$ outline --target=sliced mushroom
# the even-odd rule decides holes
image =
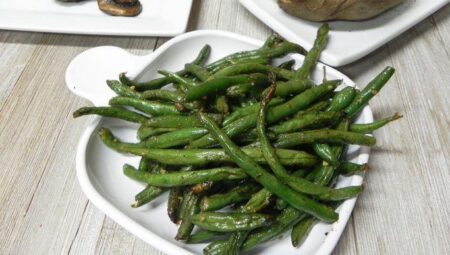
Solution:
[[[111,15],[116,16],[136,16],[142,11],[142,7],[139,1],[137,0],[97,0],[99,8],[104,12]]]

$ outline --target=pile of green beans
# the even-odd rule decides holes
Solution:
[[[348,145],[374,146],[377,140],[370,133],[401,117],[399,113],[367,124],[354,123],[360,112],[388,81],[396,70],[388,66],[362,90],[351,87],[337,90],[342,81],[324,79],[320,85],[309,78],[328,40],[328,24],[319,27],[316,40],[309,53],[300,46],[273,35],[268,38],[262,47],[254,50],[235,53],[206,65],[211,49],[209,45],[204,46],[194,60],[175,72],[163,70],[158,71],[163,77],[144,82],[133,81],[122,72],[117,80],[108,80],[107,85],[118,95],[110,100],[110,106],[81,108],[73,113],[74,117],[93,114],[140,124],[137,134],[138,142],[133,143],[121,141],[107,128],[99,129],[99,137],[107,147],[118,152],[132,154],[142,158],[138,167],[126,164],[122,167],[124,175],[147,186],[135,197],[132,207],[139,207],[150,202],[165,192],[169,192],[167,214],[172,222],[179,225],[175,238],[190,243],[212,242],[204,248],[204,254],[238,254],[277,237],[291,229],[292,246],[299,247],[317,222],[333,223],[338,220],[337,206],[345,200],[360,195],[364,186],[334,187],[338,177],[359,174],[367,170],[369,166],[347,161],[346,150]],[[306,60],[296,69],[293,59],[275,67],[274,61],[289,54],[304,54]]]

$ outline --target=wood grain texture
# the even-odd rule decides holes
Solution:
[[[75,147],[90,118],[72,121],[71,112],[88,103],[70,93],[64,86],[64,71],[71,59],[88,48],[103,45],[113,45],[125,48],[136,54],[146,54],[166,42],[168,38],[134,38],[61,35],[0,31],[0,142],[0,204],[0,254],[142,254],[159,255],[163,254],[121,228],[92,205],[82,193],[75,176]],[[450,254],[450,191],[449,150],[450,138],[450,104],[448,98],[450,92],[450,6],[446,6],[434,15],[364,59],[339,69],[362,86],[387,65],[396,66],[397,74],[371,105],[376,117],[383,117],[395,112],[402,112],[406,118],[375,133],[379,143],[373,150],[370,161],[371,169],[367,176],[367,189],[358,201],[351,219],[333,254]],[[234,0],[195,0],[188,30],[207,29],[222,29],[262,39],[272,32]]]

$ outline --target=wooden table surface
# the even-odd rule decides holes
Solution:
[[[89,48],[101,45],[117,45],[138,54],[147,54],[165,42],[165,38],[135,38],[49,34],[5,31],[0,31],[0,245],[0,254],[163,254],[124,230],[91,204],[81,190],[75,175],[75,151],[78,141],[90,118],[72,119],[71,112],[89,103],[70,93],[64,85],[64,72],[69,62],[78,54]],[[450,5],[441,10],[404,34],[362,60],[339,69],[360,84],[364,84],[387,65],[394,65],[399,70],[385,90],[371,104],[375,117],[386,116],[394,112],[404,113],[405,118],[375,133],[379,143],[372,151],[370,161],[371,169],[367,176],[367,189],[359,198],[351,219],[333,254],[450,254],[450,152],[450,12]],[[194,4],[188,29],[223,29],[262,39],[272,32],[234,0],[197,0]]]

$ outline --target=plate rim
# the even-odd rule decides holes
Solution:
[[[385,38],[379,43],[358,52],[342,56],[329,52],[325,50],[322,54],[321,61],[333,67],[338,67],[353,63],[368,55],[381,47],[414,26],[450,2],[450,0],[444,0],[426,11],[408,21],[404,26],[400,27],[394,32]],[[312,43],[306,41],[303,37],[299,36],[276,18],[263,10],[258,3],[258,1],[252,0],[238,0],[242,5],[259,20],[265,24],[270,28],[284,37],[294,42],[296,42],[308,48],[312,47]],[[317,22],[318,25],[323,22]]]
[[[77,177],[83,192],[96,207],[117,223],[128,231],[151,245],[155,248],[169,254],[179,255],[194,254],[194,253],[163,238],[136,222],[118,209],[99,193],[91,179],[86,164],[86,152],[90,142],[103,118],[98,116],[86,127],[81,137],[77,147],[76,160],[76,165]],[[256,45],[260,45],[264,42],[255,39],[230,32],[215,30],[200,30],[181,35],[170,40],[151,54],[144,56],[149,58],[150,62],[139,67],[135,72],[137,74],[145,69],[149,63],[159,55],[170,48],[170,46],[187,39],[198,36],[224,36],[247,43]],[[333,229],[320,246],[315,254],[330,254],[333,250],[341,236],[347,224],[356,202],[357,198],[353,198],[345,201],[339,208],[339,221],[333,223]],[[368,162],[370,151],[370,147],[361,146],[359,156],[361,161]],[[367,122],[373,121],[373,115],[369,106],[366,106],[363,113]],[[354,175],[351,180],[351,185],[358,185],[362,183],[363,177],[358,175]],[[347,85],[355,86],[354,82],[345,75],[333,68],[329,67],[330,71],[336,72],[346,80],[351,82]],[[323,64],[319,63],[317,68],[321,68]],[[66,81],[69,87],[70,81]]]
[[[180,0],[188,6],[187,10],[184,10],[185,15],[175,24],[170,22],[171,20],[166,19],[160,16],[156,18],[165,24],[165,29],[156,28],[150,29],[132,29],[120,30],[112,28],[107,25],[99,29],[90,29],[92,25],[76,25],[63,27],[58,25],[53,26],[50,24],[58,24],[58,20],[66,17],[66,14],[62,13],[57,13],[35,12],[33,15],[31,11],[24,11],[1,9],[0,7],[0,29],[4,30],[36,32],[51,33],[68,34],[91,35],[127,36],[161,36],[166,37],[175,36],[185,32],[187,28],[193,3],[193,0]],[[76,14],[73,16],[82,19],[90,20],[118,18],[123,18],[125,17],[101,16],[96,16],[80,14]],[[45,16],[45,19],[38,19],[38,22],[29,22],[26,25],[16,19],[18,15],[20,15],[29,19],[31,15],[38,16]]]

